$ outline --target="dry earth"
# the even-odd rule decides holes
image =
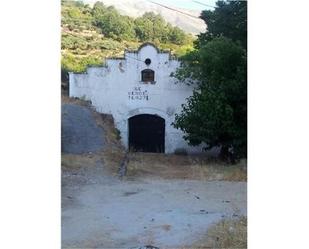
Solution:
[[[152,245],[161,248],[197,248],[200,242],[204,245],[205,237],[209,228],[220,221],[227,219],[236,219],[242,215],[246,216],[246,162],[242,162],[238,165],[227,167],[217,162],[196,156],[176,155],[166,155],[139,153],[129,154],[129,161],[127,169],[127,175],[122,180],[118,178],[118,168],[124,156],[124,151],[118,140],[118,135],[111,118],[91,111],[98,126],[103,129],[105,136],[104,149],[95,153],[91,152],[83,154],[62,154],[62,248],[136,248],[147,245]],[[61,102],[89,107],[89,103],[64,97]]]
[[[104,167],[102,160],[93,157],[88,166],[77,169],[64,169],[62,177],[62,248],[132,248],[150,244],[162,248],[172,247],[177,248],[184,247],[188,248],[206,234],[208,227],[224,218],[235,218],[246,214],[246,182],[209,181],[174,179],[154,179],[150,177],[132,177],[128,180],[120,180]]]

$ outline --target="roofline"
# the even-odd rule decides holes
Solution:
[[[122,57],[118,57],[114,56],[110,57],[105,57],[104,63],[101,65],[87,65],[85,71],[79,72],[70,72],[68,73],[79,74],[83,74],[87,73],[88,69],[92,67],[93,68],[98,68],[107,67],[107,66],[106,62],[109,60],[126,60],[126,53],[139,53],[139,52],[143,47],[150,46],[154,47],[156,49],[157,53],[164,53],[169,55],[169,60],[178,60],[178,57],[174,55],[171,54],[171,50],[160,50],[154,43],[148,42],[144,42],[146,43],[141,44],[137,50],[131,50],[125,49],[124,52],[124,56]]]
[[[137,51],[139,52],[142,48],[148,46],[148,45],[153,47],[158,51],[156,52],[161,53],[160,49],[153,43],[149,42],[144,42],[146,43],[141,44],[138,49]]]
[[[156,49],[157,53],[167,53],[171,55],[171,51],[167,49],[165,50],[160,50],[154,43],[148,42],[144,42],[146,43],[141,44],[138,49],[125,49],[124,52],[133,53],[139,53],[141,49],[147,46],[151,46]]]

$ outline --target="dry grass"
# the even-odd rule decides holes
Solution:
[[[61,161],[62,169],[66,170],[75,169],[79,169],[83,167],[95,167],[96,163],[97,159],[98,161],[99,159],[98,155],[92,154],[81,154],[83,155],[69,154],[63,153],[61,156]]]
[[[77,155],[79,154],[72,154],[62,153],[61,158],[61,162],[62,170],[67,170],[65,171],[73,170],[77,170],[82,168],[86,168],[95,167],[97,162],[101,160],[104,164],[104,168],[109,174],[114,176],[118,175],[118,170],[120,163],[124,157],[124,153],[122,151],[112,150],[104,150],[99,152]]]
[[[205,237],[195,243],[191,248],[215,248],[234,249],[247,248],[247,217],[242,216],[238,219],[227,219],[223,220],[216,224],[215,224],[209,228]]]
[[[129,153],[129,161],[127,171],[127,179],[138,177],[147,177],[169,179],[189,179],[204,180],[247,181],[246,160],[242,160],[238,164],[228,166],[220,161],[208,158],[202,155],[194,155],[196,156],[170,154],[170,155],[154,153]],[[75,104],[87,107],[92,110],[92,113],[97,124],[104,130],[105,142],[105,148],[101,151],[93,154],[75,155],[62,154],[62,166],[67,169],[72,168],[80,168],[84,165],[89,166],[93,165],[96,160],[102,160],[105,166],[113,175],[117,174],[120,165],[125,155],[125,149],[121,144],[118,130],[115,128],[114,121],[111,115],[101,114],[97,112],[91,107],[91,103],[83,100],[62,95],[62,104],[66,103]]]
[[[72,169],[78,169],[84,166],[94,166],[97,160],[103,160],[106,169],[110,171],[110,173],[114,175],[117,174],[118,168],[124,156],[125,152],[124,148],[121,144],[119,138],[119,134],[115,127],[113,119],[111,115],[101,114],[95,111],[90,102],[75,98],[69,98],[68,96],[62,95],[61,98],[62,104],[74,104],[87,107],[92,111],[92,114],[98,126],[104,130],[105,144],[105,148],[99,152],[93,153],[87,153],[79,155],[73,154],[62,154],[62,168],[67,170]]]
[[[85,106],[91,108],[91,103],[89,101],[85,101],[77,98],[70,98],[69,96],[62,94],[61,97],[61,103],[64,104],[74,104],[82,106]]]
[[[123,157],[123,153],[116,151],[104,150],[99,152],[88,154],[82,154],[80,155],[76,154],[72,154],[62,153],[61,158],[61,167],[63,171],[74,171],[83,168],[83,169],[92,168],[96,167],[98,161],[100,161],[104,163],[104,169],[109,175],[114,176],[118,176],[118,170],[121,160],[122,162]]]
[[[125,155],[124,151],[113,149],[106,149],[102,154],[102,160],[103,158],[105,168],[108,168],[110,172],[114,173],[112,174],[114,175],[118,174],[118,170],[121,163]]]
[[[130,153],[128,166],[127,177],[155,177],[167,179],[185,179],[208,180],[242,181],[247,181],[246,160],[242,160],[237,164],[228,166],[219,161],[208,159],[202,156],[169,155],[150,153]]]

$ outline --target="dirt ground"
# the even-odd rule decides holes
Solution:
[[[125,155],[125,151],[119,141],[119,135],[110,116],[97,113],[91,108],[90,103],[83,101],[62,96],[62,103],[79,105],[89,108],[98,126],[102,128],[105,136],[104,149],[95,153],[91,152],[82,154],[62,154],[62,248],[137,248],[148,245],[164,248],[197,248],[200,242],[204,245],[205,235],[211,226],[224,219],[235,219],[246,214],[247,180],[246,162],[242,161],[236,165],[227,167],[221,163],[202,156],[172,155],[145,153],[129,153],[127,167],[126,176],[119,180],[118,169]]]
[[[81,156],[80,160],[76,160],[75,156],[64,155],[66,164],[63,168],[62,179],[62,248],[135,248],[147,245],[152,245],[161,248],[188,248],[203,237],[210,225],[226,218],[236,218],[242,215],[246,215],[246,182],[212,181],[185,179],[166,179],[158,177],[135,175],[120,180],[109,168],[104,166],[106,162],[96,155],[89,154],[88,156]],[[69,167],[73,162],[75,163],[74,167]],[[157,171],[153,165],[153,171]]]

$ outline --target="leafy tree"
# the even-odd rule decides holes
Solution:
[[[215,146],[221,146],[221,156],[226,160],[229,148],[233,148],[238,156],[246,156],[247,134],[247,92],[246,51],[239,45],[233,42],[231,39],[220,37],[208,42],[198,50],[189,53],[183,57],[182,65],[175,75],[179,80],[191,84],[196,84],[196,89],[192,97],[189,97],[187,103],[183,105],[183,109],[180,114],[176,114],[174,126],[181,129],[185,132],[185,138],[190,144],[195,145],[205,142],[209,149]]]
[[[140,41],[156,41],[162,43],[170,42],[174,44],[181,45],[185,44],[186,42],[190,40],[189,36],[184,31],[177,27],[174,27],[167,23],[165,21],[161,15],[157,15],[152,12],[146,12],[143,16],[135,19],[135,29],[136,35]]]
[[[133,39],[135,35],[133,23],[133,19],[126,16],[121,16],[118,12],[113,6],[105,8],[103,4],[95,4],[93,10],[95,21],[94,21],[97,27],[98,26],[102,31],[102,33],[108,37],[121,40],[127,39],[128,40]]]
[[[166,33],[167,31],[165,27],[166,27],[166,23],[162,16],[158,14],[159,15],[157,15],[152,12],[147,12],[143,15],[143,19],[151,22],[152,23],[153,31],[153,35],[152,39],[157,38],[160,42],[167,38],[167,34]]]
[[[183,45],[185,41],[186,37],[186,35],[181,29],[177,27],[173,27],[170,31],[169,36],[169,40],[173,43],[180,45]]]
[[[201,13],[201,17],[207,25],[207,30],[208,32],[200,34],[197,42],[197,46],[199,46],[213,39],[213,38],[223,36],[231,39],[235,42],[239,42],[246,50],[247,46],[247,1],[229,1],[219,1],[216,3],[217,7],[214,11],[206,10]]]
[[[231,158],[231,154],[228,150],[232,148],[238,157],[246,156],[247,150],[247,63],[246,59],[247,39],[247,3],[244,1],[228,1],[219,1],[216,3],[217,7],[212,11],[206,10],[202,12],[201,17],[207,24],[207,32],[200,34],[195,42],[195,49],[182,57],[182,63],[180,68],[176,71],[175,76],[179,80],[188,84],[195,84],[196,88],[192,97],[189,97],[187,102],[183,107],[182,112],[176,115],[174,125],[177,128],[182,129],[185,133],[185,138],[191,145],[197,145],[203,142],[207,144],[206,150],[216,146],[221,146],[221,155],[223,159]]]
[[[136,34],[140,41],[152,41],[155,39],[159,40],[159,41],[163,40],[167,40],[166,31],[166,24],[164,20],[161,15],[156,15],[155,13],[151,12],[147,12],[141,17],[136,18],[135,22],[135,26]]]
[[[94,18],[95,19],[94,22],[96,25],[96,21],[100,19],[105,14],[107,10],[106,6],[101,2],[96,2],[93,6],[92,11],[91,11]]]
[[[154,37],[153,24],[151,20],[143,18],[144,17],[140,17],[135,19],[135,31],[137,36],[140,41],[148,41],[153,40]]]

